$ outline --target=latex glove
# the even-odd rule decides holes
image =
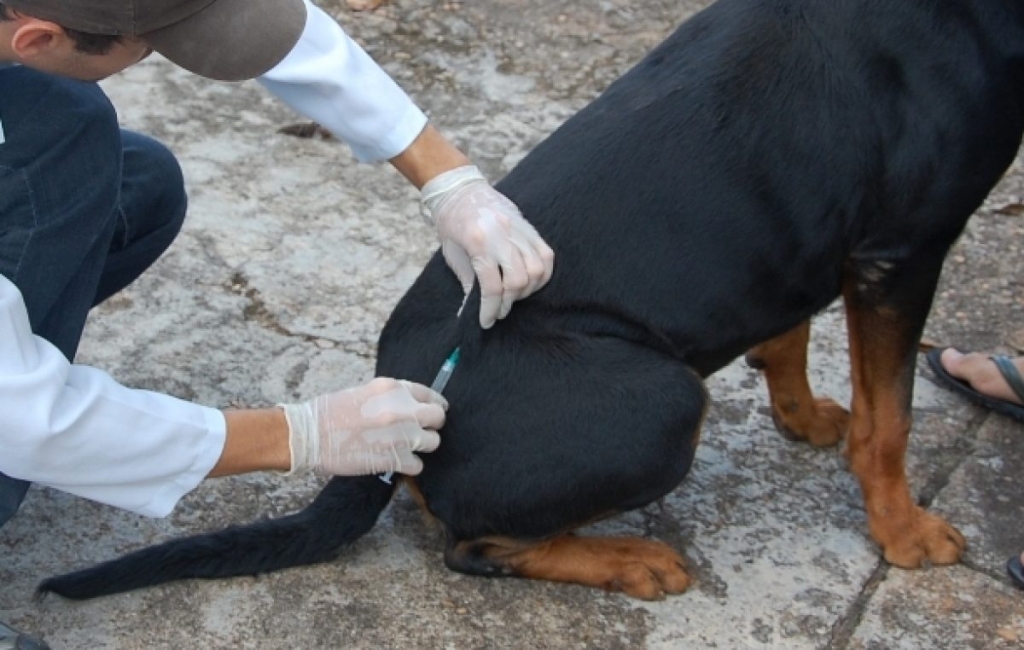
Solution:
[[[385,378],[377,378],[362,386],[319,396],[308,402],[297,404],[279,404],[284,410],[290,430],[291,474],[304,469],[313,469],[327,474],[354,475],[394,472],[416,475],[422,471],[423,465],[415,452],[431,452],[439,446],[440,438],[436,431],[444,424],[447,402],[439,394],[420,384]]]
[[[510,313],[513,302],[530,295],[546,284],[552,275],[554,253],[511,201],[492,187],[475,166],[465,166],[442,173],[424,185],[421,191],[422,199],[440,236],[444,258],[461,282],[466,294],[472,289],[474,277],[478,279],[481,287],[480,325],[486,329]]]

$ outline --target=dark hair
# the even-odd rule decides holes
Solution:
[[[75,45],[76,50],[85,54],[94,55],[102,55],[108,53],[113,46],[121,41],[121,36],[94,34],[86,33],[63,27],[65,32]],[[10,12],[10,9],[0,2],[0,21],[13,20],[13,16]]]

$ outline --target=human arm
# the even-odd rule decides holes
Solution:
[[[421,192],[441,240],[444,257],[468,293],[475,278],[480,281],[482,295],[480,321],[485,328],[509,313],[513,302],[541,288],[552,276],[554,253],[510,200],[494,190],[464,154],[427,123],[426,117],[384,71],[323,11],[307,2],[307,25],[293,51],[258,81],[297,112],[311,118],[349,144],[358,159],[365,162],[387,160]]]
[[[436,450],[440,440],[436,432],[444,423],[447,404],[442,397],[425,386],[386,378],[377,378],[364,385],[323,395],[306,402],[279,405],[272,409],[226,410],[227,435],[223,453],[209,476],[221,476],[261,470],[298,471],[313,469],[326,473],[348,475],[394,472],[417,475],[422,469],[422,462],[416,454]]]
[[[390,471],[417,473],[422,468],[416,452],[434,450],[439,441],[436,431],[444,422],[444,399],[423,386],[379,378],[363,386],[331,393],[287,408],[313,411],[312,428],[290,427],[282,408],[220,411],[158,393],[127,388],[99,369],[69,362],[53,345],[32,333],[20,291],[6,278],[0,275],[0,413],[4,414],[0,431],[0,472],[148,516],[167,516],[179,499],[207,477],[263,470],[318,469],[325,472],[353,474]]]
[[[289,471],[291,464],[289,449],[289,429],[283,410],[275,408],[264,409],[239,409],[225,410],[226,434],[224,447],[218,461],[209,472],[208,477],[219,477],[265,470],[270,470],[283,472]]]
[[[128,389],[99,369],[69,362],[53,345],[32,333],[20,291],[6,278],[0,275],[0,411],[3,415],[0,431],[0,473],[150,516],[166,516],[182,496],[196,487],[216,464],[225,445],[225,421],[219,411],[153,392]]]
[[[306,26],[297,43],[284,59],[257,79],[260,84],[289,107],[324,127],[349,146],[357,159],[362,162],[376,162],[390,159],[402,153],[426,127],[427,117],[385,71],[354,41],[349,37],[338,23],[321,9],[306,0]]]

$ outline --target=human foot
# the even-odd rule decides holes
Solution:
[[[965,381],[982,394],[1018,404],[1024,404],[1024,400],[1012,388],[992,358],[985,354],[975,353],[964,354],[953,348],[947,348],[941,352],[941,364],[953,376]],[[1024,372],[1024,356],[1009,359],[1019,374]]]
[[[974,353],[965,354],[951,348],[933,350],[928,353],[927,359],[940,382],[948,388],[987,408],[1020,421],[1024,420],[1024,357],[1011,358]]]

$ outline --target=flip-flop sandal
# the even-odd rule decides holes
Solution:
[[[941,355],[944,349],[934,348],[927,355],[927,361],[937,377],[944,386],[962,395],[974,403],[1024,423],[1024,406],[1002,399],[989,396],[977,391],[966,382],[953,376],[942,366]],[[1001,355],[989,356],[1010,387],[1019,398],[1024,402],[1024,379],[1008,357]]]
[[[1019,555],[1015,555],[1008,560],[1006,568],[1008,573],[1013,581],[1019,588],[1024,589],[1024,566],[1022,566],[1021,560]]]

